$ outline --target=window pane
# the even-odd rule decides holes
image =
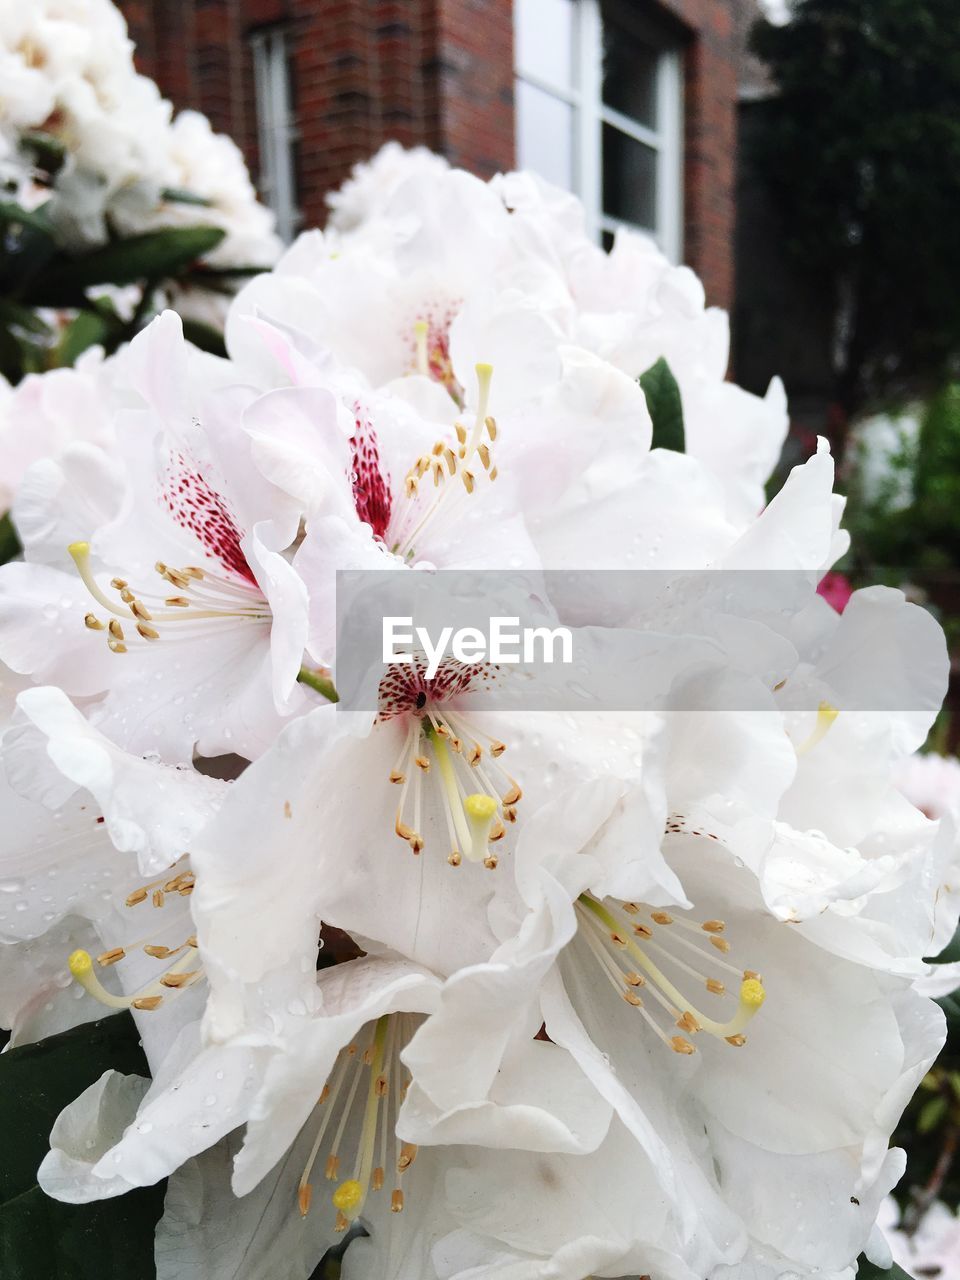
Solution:
[[[608,3],[603,8],[603,81],[602,96],[605,104],[627,116],[651,128],[657,128],[657,74],[659,51],[644,42],[618,22]]]
[[[518,79],[516,83],[516,115],[518,167],[531,169],[550,181],[567,189],[573,189],[573,111],[569,104]]]
[[[614,127],[604,123],[602,160],[603,186],[603,212],[612,218],[636,224],[652,230],[656,228],[656,215],[657,153]]]
[[[562,88],[569,89],[573,87],[573,61],[575,0],[514,0],[517,69]]]

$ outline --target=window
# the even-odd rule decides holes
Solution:
[[[289,48],[286,33],[276,28],[253,35],[252,39],[256,103],[260,156],[260,191],[264,200],[274,211],[277,221],[277,232],[286,243],[292,240],[300,220],[296,195],[296,145],[297,133],[292,97],[292,80],[289,67]]]
[[[652,232],[668,256],[677,261],[682,253],[682,181],[681,148],[682,98],[680,55],[675,43],[654,28],[629,0],[514,0],[517,61],[516,110],[518,163],[582,197],[592,233],[606,237],[622,224]]]

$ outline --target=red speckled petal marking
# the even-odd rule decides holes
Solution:
[[[370,525],[376,538],[384,541],[389,524],[392,507],[392,500],[389,484],[389,476],[385,476],[381,467],[377,437],[369,417],[361,404],[354,405],[355,421],[355,432],[349,441],[352,457],[351,481],[356,512],[360,520]]]
[[[496,680],[499,668],[491,664],[465,664],[447,657],[440,664],[434,678],[428,679],[425,674],[427,664],[425,656],[415,653],[413,662],[408,664],[392,664],[380,682],[379,691],[379,720],[384,721],[406,714],[423,712],[428,703],[435,704],[451,699],[473,687]]]
[[[210,557],[219,561],[224,568],[256,587],[256,580],[241,550],[242,532],[223,497],[213,489],[195,464],[180,452],[171,455],[161,491],[161,501],[179,526],[195,537]]]

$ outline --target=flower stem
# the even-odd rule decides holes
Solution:
[[[336,704],[339,700],[339,696],[333,683],[328,676],[319,671],[312,670],[302,666],[297,678],[299,682],[305,684],[330,702]]]

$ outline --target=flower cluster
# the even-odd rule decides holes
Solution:
[[[38,1179],[51,1197],[85,1203],[170,1178],[155,1248],[159,1277],[308,1277],[331,1243],[361,1225],[342,1262],[346,1280],[582,1280],[586,1277],[849,1277],[862,1249],[884,1256],[877,1211],[904,1169],[890,1132],[943,1042],[943,1014],[916,986],[957,924],[957,851],[952,817],[931,820],[897,790],[897,766],[922,744],[944,693],[948,663],[942,631],[927,613],[886,587],[855,591],[840,615],[815,590],[847,544],[825,444],[765,507],[764,487],[787,430],[782,386],[757,399],[726,381],[727,318],[707,307],[696,277],[626,230],[607,255],[587,237],[579,203],[523,173],[483,182],[435,161],[390,154],[356,176],[330,233],[309,232],[231,304],[227,361],[193,350],[170,312],[105,364],[79,372],[89,409],[72,416],[52,382],[40,378],[50,453],[25,467],[12,501],[24,558],[0,569],[0,654],[9,690],[0,800],[9,841],[0,866],[0,991],[15,1045],[122,1008],[137,1019],[153,1079],[107,1072],[59,1116]],[[444,662],[431,681],[417,665],[382,675],[375,709],[338,706],[337,576],[340,570],[390,570],[395,576],[484,569],[517,582],[591,641],[633,637],[614,680],[648,682],[650,710],[514,709],[494,694],[498,672]],[[635,571],[636,589],[544,601],[555,571]],[[730,592],[730,573],[761,587]]]
[[[174,119],[171,104],[162,99],[155,83],[134,70],[133,51],[122,15],[109,0],[33,0],[28,4],[6,6],[0,20],[0,179],[28,209],[46,205],[60,243],[77,248],[105,242],[109,231],[129,236],[152,228],[193,225],[200,221],[228,232],[208,260],[215,266],[269,266],[280,251],[270,212],[258,202],[239,149],[227,136],[214,134],[205,116],[187,110]]]

